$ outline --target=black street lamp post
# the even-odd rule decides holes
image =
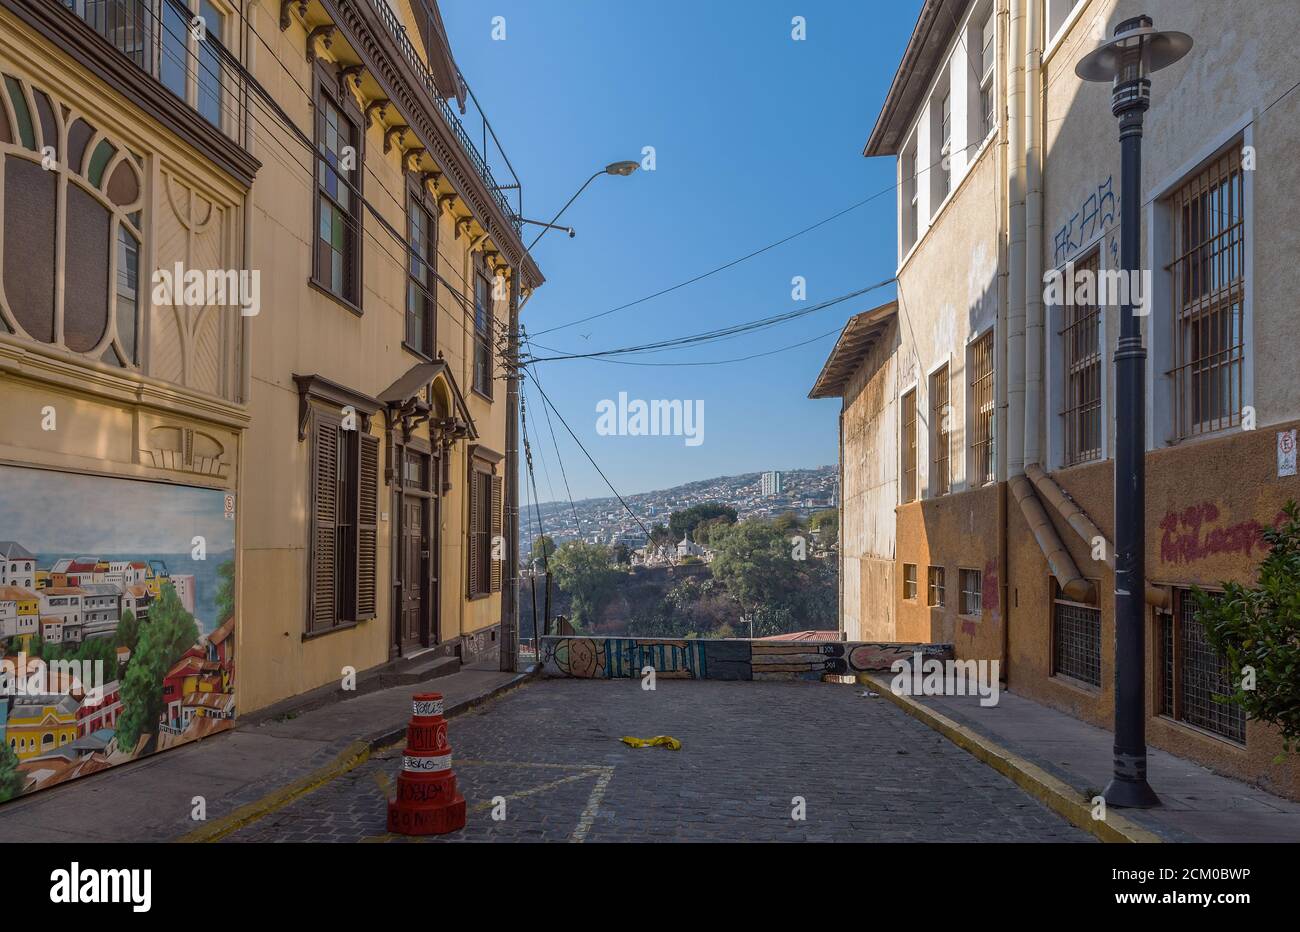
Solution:
[[[1113,81],[1112,111],[1119,121],[1121,152],[1121,266],[1128,288],[1120,308],[1120,330],[1115,357],[1117,394],[1115,480],[1115,712],[1113,777],[1103,793],[1108,805],[1145,809],[1161,804],[1146,778],[1145,705],[1145,396],[1146,353],[1139,319],[1132,302],[1140,279],[1141,145],[1144,113],[1150,105],[1150,74],[1178,60],[1191,49],[1192,39],[1182,32],[1155,32],[1151,18],[1142,15],[1117,24],[1113,39],[1083,58],[1074,69],[1086,81]]]

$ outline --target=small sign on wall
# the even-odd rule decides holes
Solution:
[[[1277,435],[1277,460],[1279,477],[1297,476],[1297,429],[1292,429],[1288,431],[1280,431]]]
[[[235,517],[235,496],[232,494],[225,494],[224,499],[224,519],[233,521]]]

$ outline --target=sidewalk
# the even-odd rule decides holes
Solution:
[[[411,715],[411,694],[423,691],[442,693],[448,715],[462,711],[526,679],[530,674],[501,672],[478,664],[415,686],[398,686],[317,708],[292,718],[250,725],[51,789],[0,806],[0,842],[173,841],[291,785],[313,785],[362,761],[370,750],[399,740]],[[191,819],[196,795],[206,800],[206,823]]]
[[[1153,747],[1148,749],[1148,779],[1164,805],[1152,810],[1118,809],[1126,819],[1170,842],[1300,842],[1300,805]],[[1081,799],[1092,799],[1110,779],[1113,751],[1113,734],[1003,689],[996,706],[980,707],[978,697],[889,697],[905,707],[910,704],[932,710],[1044,770],[1078,792]],[[888,692],[888,678],[876,678],[875,692]]]

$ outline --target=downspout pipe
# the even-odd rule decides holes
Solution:
[[[1054,508],[1087,545],[1094,550],[1099,542],[1102,546],[1104,563],[1113,573],[1115,566],[1114,546],[1090,518],[1036,463],[1026,467],[1026,473],[1043,499]],[[1171,601],[1168,589],[1154,585],[1149,581],[1145,581],[1145,600],[1148,605],[1169,610]]]
[[[1023,68],[1024,55],[1025,3],[1032,5],[1038,0],[1010,0],[1009,20],[1006,131],[1007,135],[1008,249],[1007,369],[1006,373],[1007,397],[1006,442],[1008,477],[1023,474],[1025,383],[1025,248],[1026,244],[1024,166],[1024,89]]]
[[[1040,464],[1043,398],[1044,303],[1043,298],[1043,202],[1040,98],[1042,12],[1044,4],[1029,1],[1027,8],[1026,33],[1024,113],[1025,175],[1025,333],[1024,340],[1025,364],[1023,465]]]
[[[1023,474],[1010,479],[1011,490],[1044,556],[1053,575],[1057,580],[1062,594],[1072,601],[1089,604],[1096,604],[1097,592],[1095,584],[1083,576],[1066,549],[1039,500],[1030,481]]]

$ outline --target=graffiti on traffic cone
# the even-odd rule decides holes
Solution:
[[[447,737],[447,724],[443,716],[443,696],[437,693],[426,693],[413,696],[413,714],[408,726],[402,766],[397,781],[396,799],[388,802],[387,828],[392,833],[410,835],[446,834],[463,828],[466,823],[466,802],[458,791],[455,776],[451,769],[452,750]]]

